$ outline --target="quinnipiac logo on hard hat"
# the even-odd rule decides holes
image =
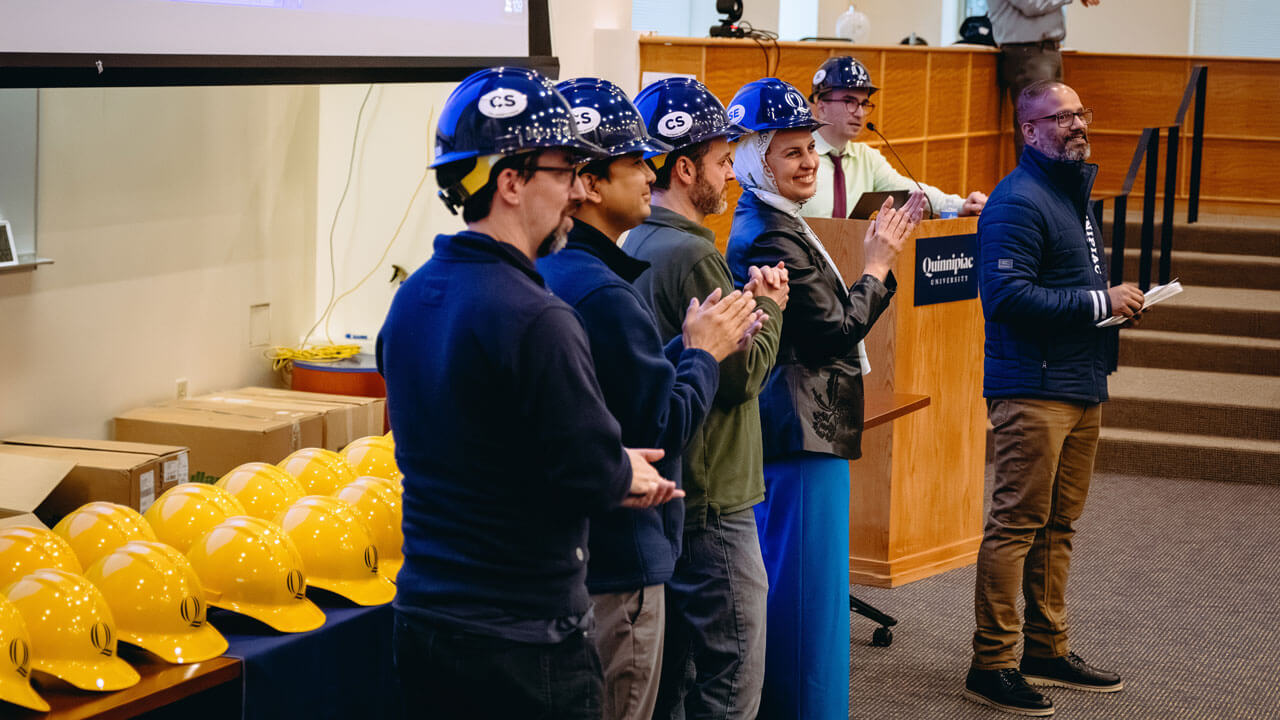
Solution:
[[[294,595],[295,599],[303,599],[305,596],[305,588],[306,586],[305,579],[301,571],[294,569],[287,574],[286,581],[286,586],[289,592]]]
[[[786,102],[794,108],[799,109],[807,107],[807,103],[802,95],[794,91],[788,91],[785,96]]]
[[[110,657],[114,654],[112,646],[113,636],[111,628],[105,622],[99,621],[93,625],[90,631],[91,638],[91,642],[100,654]]]
[[[192,627],[199,628],[205,623],[205,615],[202,601],[196,596],[190,595],[185,597],[180,605],[180,612],[182,619]]]
[[[8,654],[11,662],[14,666],[16,671],[21,677],[25,678],[29,676],[30,668],[30,652],[28,644],[21,638],[15,638],[9,643]]]
[[[364,563],[367,569],[372,573],[376,574],[378,566],[378,552],[375,546],[371,544],[364,549]]]

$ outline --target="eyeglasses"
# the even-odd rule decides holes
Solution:
[[[540,171],[554,173],[565,173],[568,177],[568,185],[572,185],[581,167],[580,165],[564,166],[553,166],[531,165],[522,169],[531,173]]]
[[[1032,122],[1051,119],[1056,119],[1058,127],[1067,128],[1071,127],[1075,118],[1079,118],[1086,127],[1091,124],[1093,120],[1093,111],[1090,107],[1078,112],[1064,111],[1051,115],[1030,119],[1029,122]]]
[[[840,103],[844,104],[847,111],[851,114],[855,112],[860,108],[868,114],[874,110],[877,105],[867,100],[859,101],[855,98],[836,98],[824,97],[819,100],[829,103]]]

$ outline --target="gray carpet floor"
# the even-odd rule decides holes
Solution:
[[[1143,478],[1100,474],[1095,477],[1085,514],[1078,525],[1068,596],[1072,649],[1091,663],[1121,673],[1127,687],[1120,694],[1094,694],[1055,688],[1047,689],[1057,708],[1056,718],[1108,720],[1280,720],[1280,486]],[[969,662],[973,615],[974,568],[969,566],[890,590],[855,586],[856,595],[899,619],[890,648],[870,647],[874,623],[858,615],[853,621],[851,717],[885,720],[1016,718],[964,700],[960,693]]]

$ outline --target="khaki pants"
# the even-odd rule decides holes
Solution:
[[[1025,639],[1024,654],[1035,657],[1060,657],[1068,653],[1065,595],[1075,522],[1082,514],[1092,474],[1100,424],[1100,406],[1031,399],[998,399],[987,402],[995,440],[995,479],[990,512],[978,556],[975,596],[976,629],[973,639],[973,667],[980,669],[1013,668],[1020,664],[1014,648],[1021,634]],[[1018,616],[1017,597],[1020,590],[1026,602],[1025,626]]]
[[[600,656],[604,673],[604,720],[649,720],[653,716],[661,670],[665,629],[665,597],[663,585],[652,585],[631,592],[592,594],[596,626],[592,636]]]

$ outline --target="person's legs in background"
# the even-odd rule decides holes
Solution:
[[[1011,108],[1015,148],[1015,164],[1020,157],[1024,142],[1019,121],[1016,112],[1017,97],[1026,86],[1038,80],[1054,80],[1061,81],[1063,77],[1061,53],[1056,42],[1047,41],[1042,43],[1029,43],[1007,44],[1001,47],[1001,52],[998,60],[1000,84],[1009,97]]]

